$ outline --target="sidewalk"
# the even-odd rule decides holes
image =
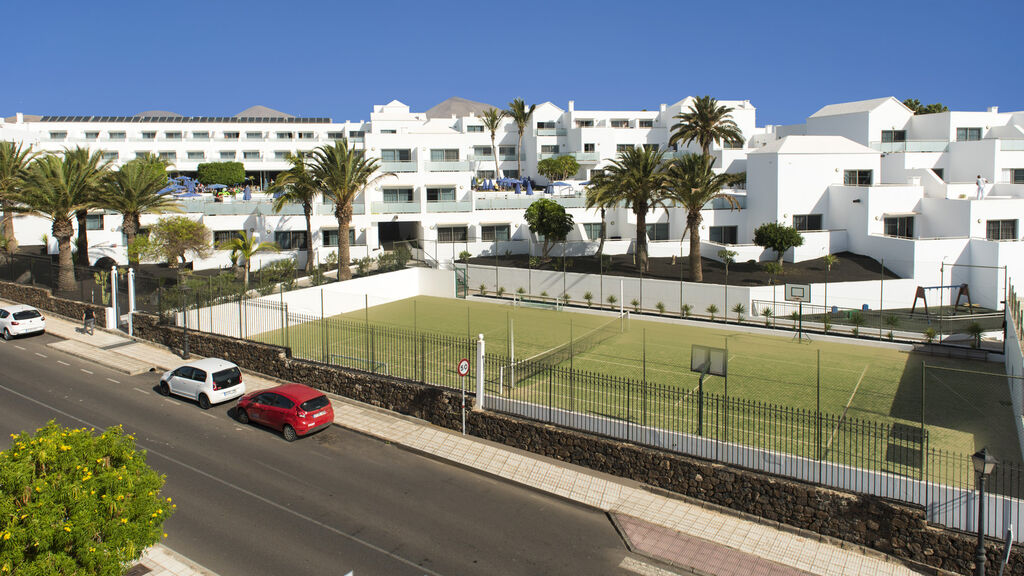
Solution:
[[[757,519],[680,496],[665,496],[634,482],[544,458],[445,429],[414,419],[339,397],[332,397],[337,425],[413,450],[422,454],[606,512],[610,516],[631,551],[677,567],[688,573],[723,575],[739,574],[894,575],[921,574],[899,561],[881,553],[761,519]],[[50,345],[124,372],[171,369],[183,363],[178,355],[164,348],[98,329],[93,336],[79,332],[77,323],[47,313],[47,331],[68,341]],[[180,558],[174,568],[153,574],[193,575],[210,574],[199,567],[190,569]],[[278,385],[276,380],[246,373],[247,391]],[[165,547],[156,547],[142,562],[160,564]]]

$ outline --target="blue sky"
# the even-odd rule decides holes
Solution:
[[[0,113],[129,115],[146,110],[168,110],[187,115],[232,115],[256,103],[301,116],[329,116],[338,121],[368,119],[372,105],[398,99],[420,112],[453,95],[502,106],[519,96],[534,104],[549,100],[564,109],[571,98],[579,109],[653,109],[689,95],[710,94],[720,99],[749,99],[758,109],[758,125],[798,123],[825,104],[891,95],[943,103],[957,110],[980,110],[995,105],[1005,110],[1024,110],[1024,51],[1015,37],[1024,13],[1023,1],[922,1],[792,2],[603,1],[430,2],[264,1],[91,2],[59,1],[46,4],[1,0],[7,57],[0,71]]]

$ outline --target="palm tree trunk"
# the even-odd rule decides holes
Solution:
[[[338,252],[338,277],[339,281],[347,280],[351,279],[352,275],[350,264],[350,256],[349,233],[351,214],[351,200],[343,205],[338,205],[336,212],[336,217],[339,227]]]
[[[636,240],[639,269],[643,272],[647,272],[647,263],[648,259],[647,248],[646,223],[646,205],[641,208],[637,208],[635,212],[637,218],[636,233]]]
[[[599,260],[603,253],[603,248],[605,243],[606,231],[606,212],[605,208],[600,208],[601,218],[601,225],[600,232],[601,236],[597,253]]]
[[[521,159],[522,155],[521,150],[521,146],[523,134],[523,130],[524,129],[520,128],[518,134],[518,143],[516,151],[517,167],[517,176],[520,180],[523,177],[521,167]]]
[[[244,261],[243,270],[243,291],[247,293],[248,292],[249,280],[250,262],[248,258]]]
[[[311,276],[313,269],[313,253],[312,246],[311,217],[312,207],[310,203],[304,201],[303,205],[306,227],[307,236],[306,237],[306,248],[307,256],[305,269],[307,276]]]
[[[74,264],[72,258],[71,247],[72,226],[70,220],[54,221],[52,228],[53,237],[57,239],[59,255],[58,289],[62,291],[73,291],[75,287],[75,281]]]
[[[14,233],[13,216],[10,202],[6,201],[2,202],[3,215],[1,228],[3,237],[7,240],[7,251],[11,253],[17,251],[18,243]]]
[[[89,267],[90,261],[88,251],[87,217],[88,212],[85,210],[78,210],[75,214],[78,226],[77,236],[78,256],[78,265],[84,267]]]
[[[688,226],[690,233],[690,244],[689,259],[691,278],[691,282],[703,282],[702,272],[701,251],[699,232],[700,218],[699,213],[695,215],[693,214],[688,215]]]
[[[125,236],[126,244],[126,251],[129,262],[130,263],[138,260],[137,254],[133,254],[133,249],[132,245],[136,237],[137,231],[137,225],[131,215],[125,213],[122,218],[122,230]]]
[[[500,177],[499,166],[499,160],[496,147],[495,135],[492,131],[491,135],[492,145],[492,154],[494,158],[495,167],[495,171],[494,175],[496,179]]]

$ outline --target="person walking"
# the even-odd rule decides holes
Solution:
[[[984,187],[988,182],[986,178],[984,178],[979,174],[976,181],[977,187],[977,199],[982,199],[984,195]]]
[[[90,335],[94,335],[95,321],[95,314],[93,309],[90,307],[85,310],[83,317],[83,331]]]

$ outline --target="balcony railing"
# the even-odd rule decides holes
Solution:
[[[517,156],[513,154],[511,155],[503,154],[499,154],[499,161],[516,161],[521,159],[524,160],[526,159],[522,157],[517,158]]]
[[[565,208],[584,208],[586,203],[586,198],[582,196],[564,197],[558,197],[557,196],[549,198]]]
[[[565,154],[559,152],[553,152],[555,153],[548,152],[538,153],[538,160],[542,160],[552,158],[556,158]]]
[[[413,161],[391,161],[387,162],[381,162],[381,172],[404,173],[408,173],[417,172],[417,162]]]
[[[543,196],[541,195],[520,195],[501,197],[476,197],[475,206],[477,210],[498,210],[525,209],[534,201]]]
[[[948,152],[949,142],[942,140],[909,140],[900,142],[870,142],[872,148],[884,153],[907,152]]]
[[[565,128],[539,128],[535,130],[537,136],[565,136],[567,132]]]
[[[399,203],[393,202],[382,202],[378,201],[371,203],[371,213],[376,214],[397,214],[420,213],[421,207],[419,202],[403,202]]]
[[[469,161],[431,161],[426,163],[427,172],[451,172],[468,171],[471,169]]]
[[[471,201],[454,201],[432,202],[427,201],[426,208],[428,213],[466,212],[473,212],[473,206]]]
[[[582,163],[587,162],[592,163],[597,162],[601,159],[599,153],[595,152],[573,152],[572,154],[578,162]]]
[[[1005,151],[1024,151],[1024,139],[1000,139],[1000,150]]]
[[[725,198],[714,198],[703,206],[702,210],[727,210],[734,209],[733,205]],[[747,197],[744,195],[734,195],[730,197],[735,200],[738,205],[739,209],[745,209],[747,206]]]

